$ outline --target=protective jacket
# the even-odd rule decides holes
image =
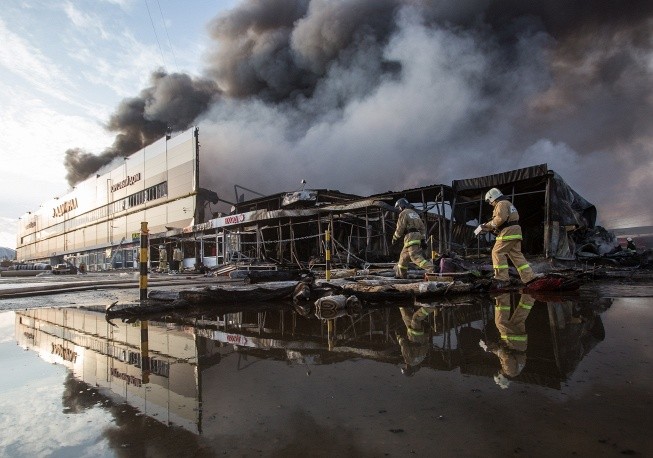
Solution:
[[[421,245],[425,238],[426,231],[425,226],[418,213],[413,208],[405,208],[399,215],[395,232],[391,241],[394,243],[403,237],[403,247],[395,271],[398,278],[407,278],[408,265],[411,261],[420,268],[429,271],[433,271],[433,263],[429,260],[425,259],[423,255]]]
[[[404,248],[413,245],[420,245],[422,240],[425,239],[426,228],[423,222],[419,215],[414,209],[406,208],[400,214],[398,218],[396,229],[393,236],[393,243],[403,237],[404,241]]]
[[[485,224],[485,227],[491,230],[496,236],[496,241],[492,251],[493,266],[495,273],[494,278],[498,281],[509,281],[509,275],[508,271],[509,267],[507,260],[510,259],[517,270],[523,283],[527,283],[534,279],[534,273],[521,251],[522,231],[519,222],[519,214],[516,208],[505,196],[501,196],[495,201],[492,219]]]
[[[167,270],[168,268],[167,252],[165,248],[160,248],[159,251],[159,269],[162,271]]]
[[[497,238],[506,236],[508,240],[522,239],[521,234],[521,228],[518,223],[519,221],[519,214],[515,206],[508,200],[504,197],[499,197],[494,208],[492,218],[487,224],[487,225],[497,237]]]
[[[183,259],[183,254],[180,248],[175,248],[173,252],[173,260],[176,261],[182,261]]]

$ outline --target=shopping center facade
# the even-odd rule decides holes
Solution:
[[[76,185],[64,195],[52,198],[42,203],[38,210],[28,212],[20,217],[17,241],[17,259],[21,261],[42,262],[54,265],[65,262],[79,266],[83,262],[90,271],[137,267],[141,222],[147,222],[150,233],[163,240],[166,233],[204,221],[205,197],[218,196],[199,187],[199,129],[194,127],[173,136],[168,135],[127,157],[116,159],[107,171],[102,170]]]

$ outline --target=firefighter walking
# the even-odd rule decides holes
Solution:
[[[486,232],[492,232],[496,237],[496,241],[492,250],[492,258],[494,273],[494,288],[499,289],[508,286],[510,281],[508,259],[510,259],[517,270],[523,283],[527,284],[541,276],[534,273],[521,251],[522,231],[519,222],[519,213],[513,204],[496,188],[492,188],[485,194],[485,201],[494,207],[492,218],[489,222],[481,225],[481,229]]]
[[[168,266],[167,253],[166,247],[163,245],[159,245],[159,272],[164,272],[168,270]]]
[[[411,204],[405,198],[401,198],[396,201],[395,207],[401,210],[392,239],[392,243],[394,244],[403,238],[403,246],[395,271],[395,278],[407,278],[408,265],[410,261],[428,272],[433,272],[433,263],[429,260],[425,259],[422,249],[422,245],[425,245],[426,229],[422,220]]]
[[[415,311],[407,307],[399,307],[400,311],[406,330],[406,337],[398,335],[398,343],[400,344],[402,356],[405,362],[401,369],[402,374],[406,376],[411,376],[419,370],[421,364],[428,355],[430,344],[430,336],[426,329],[424,321],[433,313],[437,313],[437,309],[429,307],[422,307]]]
[[[495,382],[502,388],[508,388],[511,379],[518,376],[522,371],[526,363],[526,354],[528,339],[526,329],[526,320],[535,302],[532,296],[524,293],[518,296],[518,304],[513,312],[511,305],[511,295],[506,292],[495,297],[495,323],[501,339],[496,343],[492,342],[487,344],[487,350],[497,354],[502,368],[494,377]]]

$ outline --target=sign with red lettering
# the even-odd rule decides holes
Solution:
[[[227,334],[226,339],[228,343],[232,343],[232,344],[244,346],[246,345],[248,341],[247,337],[241,335],[231,334]]]
[[[237,224],[243,222],[245,218],[244,214],[240,214],[236,215],[232,215],[225,217],[225,224]]]

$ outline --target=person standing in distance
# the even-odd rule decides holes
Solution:
[[[433,262],[424,258],[422,250],[422,244],[425,244],[426,229],[422,220],[411,204],[405,198],[401,198],[396,201],[395,207],[401,210],[398,218],[396,228],[392,238],[392,245],[403,238],[403,246],[395,271],[395,278],[407,278],[408,264],[411,261],[420,268],[424,269],[428,272],[433,272]]]
[[[628,236],[627,240],[627,244],[626,249],[631,251],[636,252],[637,250],[632,238]]]
[[[496,241],[492,250],[492,259],[494,272],[493,287],[499,289],[507,287],[510,283],[508,257],[517,270],[523,283],[527,284],[540,277],[534,273],[521,251],[522,233],[518,211],[508,198],[503,195],[497,188],[492,188],[485,194],[485,199],[493,208],[492,219],[486,223],[481,225],[482,231],[491,232],[496,236]]]

